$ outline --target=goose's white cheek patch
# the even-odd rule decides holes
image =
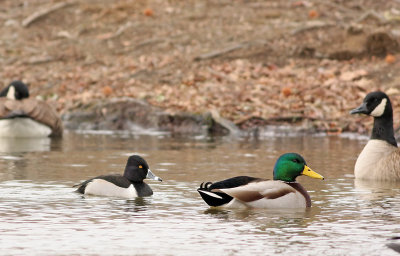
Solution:
[[[385,97],[384,100],[383,98],[381,102],[370,114],[371,116],[376,117],[381,117],[379,116],[383,115],[385,108],[386,108],[387,100]]]
[[[10,86],[7,94],[6,97],[9,99],[15,100],[15,90],[14,86]]]

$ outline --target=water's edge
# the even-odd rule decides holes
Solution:
[[[232,122],[220,116],[217,111],[211,111],[203,114],[195,113],[169,113],[159,108],[152,106],[145,101],[129,98],[115,98],[105,102],[101,101],[91,105],[83,106],[76,110],[65,114],[62,117],[65,128],[69,130],[88,131],[124,131],[140,133],[166,132],[175,134],[192,135],[210,135],[214,136],[227,135],[234,137],[250,137],[254,138],[274,136],[295,136],[318,135],[341,135],[343,131],[326,131],[318,130],[309,120],[295,119],[278,121],[274,119],[268,120],[256,118],[250,118],[236,125]]]

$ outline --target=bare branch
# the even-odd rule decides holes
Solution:
[[[71,5],[75,3],[76,2],[59,2],[47,8],[41,9],[39,11],[35,12],[31,15],[26,18],[22,21],[22,25],[23,27],[27,27],[39,19],[49,14],[50,13],[65,7]]]
[[[197,61],[209,59],[217,57],[231,52],[242,48],[246,46],[248,44],[241,44],[243,43],[239,44],[225,48],[221,50],[214,51],[204,54],[198,56],[193,59],[196,61]]]

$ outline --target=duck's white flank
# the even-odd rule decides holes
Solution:
[[[386,172],[391,172],[391,167],[385,165],[388,159],[389,155],[398,149],[385,141],[373,139],[368,141],[368,142],[360,154],[356,162],[355,167],[355,178],[362,179],[368,179],[383,180],[390,179],[386,174]]]
[[[385,97],[384,100],[383,98],[381,102],[370,114],[371,116],[375,117],[379,117],[384,113],[386,106],[387,100]]]
[[[260,208],[274,208],[272,209],[279,208],[306,208],[306,201],[303,195],[296,191],[297,192],[287,194],[281,197],[274,199],[269,199],[265,198],[255,201],[248,203],[249,207]]]
[[[95,179],[90,182],[87,185],[85,189],[85,194],[95,195],[102,196],[110,196],[126,198],[132,198],[137,197],[137,193],[133,185],[131,184],[128,188],[124,188],[117,186],[114,184],[105,180],[101,179]]]
[[[224,189],[220,190],[235,198],[231,202],[226,205],[226,207],[237,207],[241,204],[248,207],[257,208],[306,208],[306,200],[302,194],[289,185],[284,182],[275,180],[266,180],[268,181],[256,182],[247,184],[247,185],[234,188]],[[262,194],[263,198],[246,202],[239,199],[243,198],[250,197],[252,192]],[[282,196],[278,195],[284,192]]]
[[[31,137],[46,137],[50,135],[52,131],[49,127],[45,125],[35,121],[29,118],[15,118],[9,119],[0,120],[0,137],[26,137],[24,138]]]

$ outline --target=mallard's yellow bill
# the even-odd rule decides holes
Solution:
[[[308,176],[313,178],[320,179],[324,180],[324,177],[321,175],[315,172],[310,168],[306,165],[305,165],[303,170],[301,174],[304,175]]]

